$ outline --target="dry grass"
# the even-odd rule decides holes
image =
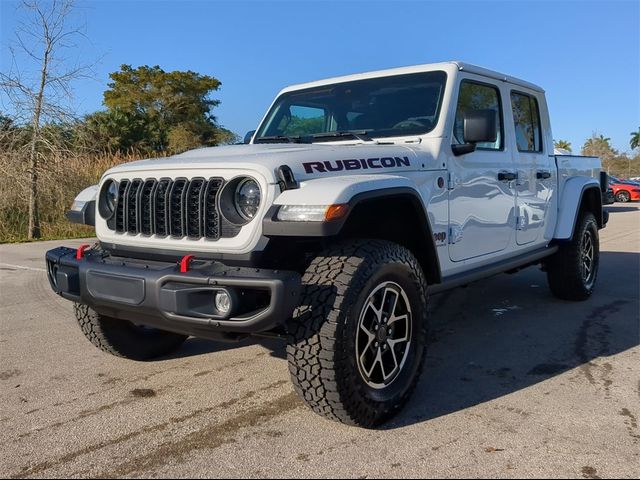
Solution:
[[[57,153],[43,158],[38,181],[41,230],[42,239],[75,238],[95,235],[93,228],[70,223],[65,215],[76,195],[83,189],[98,182],[101,176],[107,169],[122,163],[139,159],[136,155],[112,155]],[[24,241],[27,237],[28,213],[28,185],[27,164],[24,154],[13,152],[0,152],[0,243]]]
[[[102,174],[111,167],[141,158],[140,154],[116,155],[65,152],[60,150],[42,157],[38,183],[41,229],[42,239],[78,238],[94,235],[94,228],[70,223],[65,215],[76,195],[83,189],[98,182]],[[27,161],[25,152],[18,149],[10,149],[3,151],[0,145],[0,243],[25,241],[27,237],[28,215],[28,184]]]

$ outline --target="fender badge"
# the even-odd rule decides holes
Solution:
[[[436,245],[443,245],[446,243],[446,239],[447,235],[446,232],[437,232],[433,234]]]

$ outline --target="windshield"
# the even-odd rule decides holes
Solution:
[[[254,142],[290,142],[294,141],[309,142],[332,141],[340,139],[383,137],[424,134],[434,129],[437,123],[446,81],[446,74],[441,71],[376,78],[346,82],[285,93],[278,98],[256,135]],[[320,135],[329,133],[333,135]]]

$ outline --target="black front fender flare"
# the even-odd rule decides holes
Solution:
[[[357,206],[372,200],[405,198],[411,200],[420,218],[416,219],[421,228],[423,238],[428,257],[433,259],[434,269],[429,276],[432,281],[440,282],[441,276],[440,267],[433,233],[423,201],[418,192],[410,187],[394,187],[363,192],[354,196],[349,200],[347,214],[343,217],[337,220],[318,222],[283,221],[277,220],[279,205],[273,205],[268,211],[263,220],[263,235],[270,238],[286,237],[295,238],[318,238],[337,237],[343,232]]]

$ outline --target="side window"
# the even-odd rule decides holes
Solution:
[[[491,109],[495,111],[497,117],[498,135],[495,142],[483,142],[477,144],[477,149],[496,150],[500,150],[503,148],[502,119],[500,96],[498,89],[488,85],[471,82],[472,81],[463,80],[460,86],[458,101],[454,125],[453,140],[459,144],[465,143],[463,136],[464,130],[464,115],[467,111]]]
[[[537,100],[532,96],[517,92],[511,92],[511,100],[515,129],[516,140],[518,151],[525,152],[542,152],[542,145],[540,119],[538,104]]]
[[[322,108],[298,105],[291,105],[289,108],[290,115],[283,117],[278,128],[282,135],[292,136],[312,134],[325,131],[326,115],[325,110]]]

